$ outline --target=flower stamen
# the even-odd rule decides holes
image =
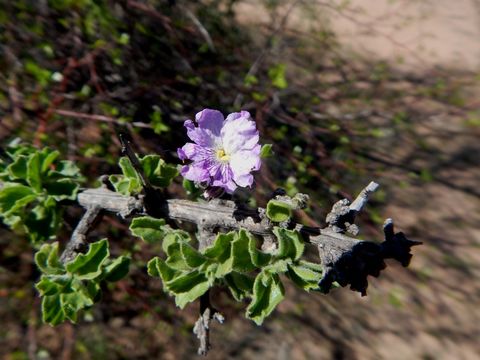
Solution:
[[[218,160],[224,162],[228,162],[230,160],[230,156],[225,153],[224,149],[220,149],[216,151],[216,156]]]

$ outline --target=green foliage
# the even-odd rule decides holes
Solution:
[[[260,155],[261,158],[268,158],[273,156],[273,151],[272,149],[273,145],[271,144],[264,144],[263,146],[262,144]]]
[[[276,65],[271,67],[268,71],[268,75],[270,79],[273,86],[279,89],[284,89],[288,87],[288,83],[285,76],[286,69],[286,65],[284,64],[278,64]]]
[[[61,210],[58,203],[63,200],[75,200],[79,188],[79,184],[82,180],[79,170],[71,161],[58,160],[60,152],[47,148],[38,150],[31,146],[14,145],[7,147],[4,159],[0,159],[0,181],[4,184],[0,191],[0,216],[4,223],[20,233],[25,233],[34,244],[53,238],[60,226]]]
[[[283,222],[289,219],[292,215],[292,209],[290,205],[284,202],[272,199],[267,203],[266,212],[267,217],[274,222]]]
[[[130,228],[132,233],[151,243],[162,240],[162,247],[166,258],[156,257],[148,262],[148,275],[161,278],[165,291],[175,297],[176,304],[181,308],[205,294],[208,289],[215,285],[225,286],[237,301],[250,298],[251,302],[246,311],[246,316],[260,325],[284,297],[284,290],[280,275],[284,274],[301,288],[308,291],[317,288],[322,273],[319,265],[301,260],[305,245],[300,235],[297,231],[275,227],[273,232],[278,242],[278,249],[269,253],[259,250],[254,236],[244,229],[223,234],[218,234],[211,245],[201,250],[194,248],[187,233],[169,228],[163,219],[144,218],[134,219]]]
[[[109,258],[109,248],[107,239],[90,244],[88,251],[84,254],[79,254],[72,260],[65,264],[61,263],[58,253],[58,243],[44,244],[35,255],[35,263],[43,274],[35,286],[42,298],[42,311],[43,321],[52,325],[56,325],[68,319],[72,322],[76,322],[80,311],[93,305],[100,298],[100,285],[102,281],[114,282],[124,277],[128,272],[130,258],[123,256],[113,259]]]
[[[166,164],[164,160],[157,155],[147,155],[139,159],[143,172],[153,187],[165,187],[169,186],[173,179],[178,175],[178,171],[176,167],[172,165]],[[122,157],[119,161],[119,165],[122,171],[122,175],[111,175],[109,178],[118,193],[125,195],[139,194],[142,190],[142,182],[140,177],[127,157]]]

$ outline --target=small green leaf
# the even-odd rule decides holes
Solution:
[[[192,268],[195,268],[199,267],[207,262],[207,258],[206,258],[195,249],[193,247],[186,243],[181,243],[180,246],[180,250],[183,257],[187,265]]]
[[[289,258],[293,260],[298,260],[302,256],[304,249],[305,245],[303,240],[301,236],[298,231],[293,230],[289,230],[282,228],[278,227],[274,227],[273,232],[277,238],[279,244],[277,256],[280,258]]]
[[[258,249],[257,246],[255,239],[250,233],[249,235],[250,239],[248,249],[252,262],[255,266],[260,268],[265,266],[271,261],[272,257],[271,255],[263,252]]]
[[[122,171],[122,173],[126,178],[133,179],[138,179],[138,177],[137,173],[135,169],[128,158],[126,157],[121,157],[119,160],[119,165]]]
[[[114,282],[118,281],[123,278],[128,274],[130,262],[130,258],[125,256],[120,256],[111,262],[103,268],[103,271],[106,276],[105,280],[110,282]]]
[[[194,270],[187,273],[183,273],[178,275],[171,280],[166,283],[168,290],[174,293],[179,293],[186,292],[190,290],[197,284],[207,280],[205,274],[198,271],[199,270]]]
[[[51,244],[43,244],[39,250],[35,255],[35,262],[38,267],[42,273],[47,274],[60,274],[65,272],[64,266],[60,261],[58,254],[58,242],[55,242]]]
[[[256,277],[253,287],[253,298],[246,311],[246,316],[254,321],[257,325],[261,325],[266,317],[267,317],[284,298],[284,288],[278,275],[261,272]]]
[[[288,84],[285,75],[286,69],[286,65],[284,64],[278,64],[276,65],[271,67],[268,71],[268,75],[271,81],[273,86],[279,89],[284,89],[288,87]]]
[[[73,260],[66,264],[67,271],[75,275],[79,280],[92,280],[102,274],[101,266],[109,256],[108,239],[103,239],[90,245],[87,254],[79,254]]]
[[[153,277],[160,277],[164,283],[173,279],[178,272],[171,268],[161,259],[159,257],[155,257],[148,262],[148,274]]]
[[[154,243],[162,240],[165,236],[167,232],[166,223],[164,219],[158,219],[151,217],[138,217],[133,219],[130,226],[130,229],[133,235],[140,237],[143,240],[148,243]]]
[[[260,157],[263,158],[268,158],[273,156],[273,152],[272,148],[274,146],[271,144],[265,144],[261,146]]]
[[[308,267],[299,265],[295,265],[291,264],[288,268],[287,276],[298,286],[303,289],[307,291],[314,289],[318,289],[318,284],[322,277],[322,272],[318,272]]]
[[[173,269],[180,271],[188,271],[192,270],[192,268],[186,261],[182,253],[181,252],[181,243],[175,243],[171,245],[170,245],[168,249],[169,251],[168,256],[166,260],[166,264]]]
[[[61,299],[60,294],[55,294],[57,295],[43,297],[42,302],[42,318],[43,322],[47,323],[54,326],[62,323],[65,319],[65,314],[62,308]]]
[[[274,222],[283,222],[289,219],[292,215],[292,211],[291,207],[287,204],[283,202],[276,200],[270,200],[267,204],[266,213],[267,217]]]
[[[248,272],[253,270],[256,268],[252,261],[250,253],[249,248],[250,241],[254,240],[246,230],[242,229],[236,234],[235,239],[231,244],[231,257],[233,258],[233,262],[232,266],[235,271],[242,272]]]
[[[4,183],[4,187],[0,189],[0,216],[6,216],[13,213],[18,210],[22,208],[37,198],[37,196],[34,192],[30,187],[18,184],[12,183]]]
[[[41,153],[37,152],[29,157],[27,164],[27,182],[35,191],[40,192],[42,191],[41,167],[40,157],[40,154]]]
[[[211,284],[207,281],[202,281],[189,290],[189,291],[179,294],[176,295],[175,298],[176,305],[182,309],[189,303],[196,300],[197,299],[205,293],[210,288]]]
[[[250,276],[240,273],[236,272],[232,272],[225,277],[225,281],[231,293],[235,300],[240,301],[251,295],[253,291],[254,279]]]
[[[19,155],[15,160],[14,162],[9,165],[8,164],[7,170],[9,173],[11,179],[18,180],[16,179],[26,180],[27,178],[27,169],[28,157],[23,155]]]
[[[262,270],[267,273],[277,274],[281,274],[287,272],[288,268],[288,264],[289,266],[292,262],[292,259],[277,259],[277,260],[268,265],[264,267],[263,268]]]
[[[80,187],[79,184],[69,179],[61,179],[54,182],[44,184],[44,188],[46,189],[48,194],[53,197],[57,201],[59,201],[67,199],[71,200],[75,200],[78,191]]]
[[[206,257],[220,261],[223,261],[230,257],[230,252],[231,244],[235,238],[235,232],[231,232],[225,233],[218,234],[213,244],[203,249],[202,252]]]
[[[167,233],[163,239],[162,244],[162,248],[163,250],[167,255],[171,255],[173,250],[174,252],[176,248],[172,250],[170,248],[171,245],[190,242],[190,236],[184,231],[176,229],[174,230],[172,229]]]

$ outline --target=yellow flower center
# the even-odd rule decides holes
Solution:
[[[216,153],[217,159],[223,162],[225,162],[229,161],[230,157],[231,156],[227,155],[223,149],[218,149]]]

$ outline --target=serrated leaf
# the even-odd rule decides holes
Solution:
[[[58,274],[66,272],[63,265],[60,261],[58,254],[58,242],[54,242],[56,243],[42,245],[35,255],[35,262],[38,267],[42,273],[47,274]]]
[[[164,219],[158,219],[151,217],[137,217],[132,220],[130,227],[132,234],[139,237],[143,240],[148,243],[154,243],[162,240],[165,236],[167,232],[166,223]]]
[[[57,201],[59,201],[67,199],[71,200],[75,200],[78,191],[80,187],[78,183],[76,183],[69,179],[60,179],[54,182],[49,182],[44,184],[44,187],[49,195],[53,197]]]
[[[257,325],[261,325],[266,317],[267,317],[284,298],[284,288],[278,275],[265,273],[258,274],[253,285],[253,295],[252,300],[246,311],[246,316],[254,321]]]
[[[202,252],[206,257],[217,260],[221,262],[225,260],[230,257],[231,249],[230,251],[231,245],[235,238],[235,232],[231,232],[224,234],[218,234],[215,240],[212,245],[203,249]]]
[[[33,201],[38,197],[30,187],[18,184],[12,183],[5,183],[3,188],[0,189],[0,216],[7,216],[22,208]]]
[[[66,264],[66,270],[75,275],[77,279],[84,280],[91,280],[101,275],[102,272],[101,267],[104,262],[109,256],[109,248],[107,239],[103,239],[90,245],[87,254],[78,254],[73,260]]]
[[[42,191],[41,167],[40,155],[39,151],[30,156],[27,162],[27,182],[35,191],[40,192]]]
[[[168,266],[163,260],[158,257],[155,257],[148,262],[148,274],[153,277],[160,277],[164,283],[171,280],[175,277],[178,272]]]
[[[119,165],[122,171],[122,173],[126,178],[133,179],[138,179],[138,177],[137,173],[135,169],[128,158],[126,157],[121,157],[119,160]]]
[[[276,200],[270,200],[267,204],[266,213],[267,217],[274,222],[283,222],[289,219],[292,215],[292,211],[291,207],[287,204],[283,202]]]
[[[255,239],[252,235],[248,233],[249,237],[250,237],[248,249],[252,262],[256,267],[260,268],[266,266],[271,260],[272,256],[269,254],[263,252],[257,248],[257,245]]]
[[[292,259],[277,259],[270,264],[266,266],[261,269],[266,273],[277,274],[281,274],[287,272],[288,268],[288,264],[289,266],[292,262]]]
[[[60,293],[67,287],[68,287],[71,281],[71,276],[65,274],[63,275],[52,275],[54,276],[43,275],[38,283],[35,284],[36,289],[38,290],[41,296],[48,296]]]
[[[204,273],[202,273],[197,270],[194,270],[189,272],[185,272],[177,275],[165,284],[168,290],[176,294],[190,291],[194,287],[198,284],[208,280]]]
[[[298,231],[294,230],[289,230],[282,228],[278,227],[274,227],[273,232],[277,238],[279,244],[278,249],[276,256],[279,258],[289,258],[293,260],[298,260],[303,254],[305,246],[304,242],[301,236]]]
[[[303,289],[307,291],[314,289],[318,289],[318,283],[322,277],[322,273],[313,270],[307,267],[290,264],[288,268],[287,276],[298,286]]]
[[[211,284],[207,280],[197,284],[191,289],[187,292],[176,295],[175,298],[176,305],[182,309],[189,303],[196,300],[197,299],[201,296],[206,293],[206,291],[210,288]]]
[[[42,298],[42,318],[43,322],[47,323],[54,326],[62,323],[65,319],[65,314],[62,308],[60,293],[52,296],[46,296]]]
[[[38,204],[29,212],[24,220],[24,224],[31,242],[36,243],[48,240],[54,238],[60,224],[60,208],[56,206],[56,203],[53,197],[47,196],[47,198],[42,202]]]
[[[145,175],[153,186],[161,187],[165,187],[169,186],[173,178],[178,175],[178,171],[176,167],[172,165],[166,164],[164,160],[157,155],[147,155],[140,159],[141,164]]]
[[[120,256],[111,262],[103,268],[103,272],[105,275],[105,280],[110,282],[114,282],[118,281],[123,278],[128,274],[130,262],[130,258],[125,256]]]
[[[242,229],[236,234],[234,241],[231,244],[231,256],[233,260],[232,266],[235,271],[242,272],[248,272],[253,270],[257,267],[252,263],[252,261],[249,249],[250,248],[249,243],[253,240],[246,230]]]
[[[208,259],[204,257],[204,256],[191,246],[189,244],[185,243],[180,243],[180,250],[183,257],[187,265],[192,268],[196,268],[199,267],[204,264],[208,261]]]
[[[48,148],[43,148],[40,152],[40,173],[42,174],[46,172],[57,158],[60,154],[60,152],[56,150],[52,150]]]
[[[162,248],[164,252],[168,255],[171,255],[172,251],[170,250],[170,246],[174,244],[179,244],[184,242],[186,243],[190,242],[190,236],[184,231],[176,229],[174,230],[172,229],[167,233],[163,239],[162,244]]]
[[[80,170],[77,165],[73,162],[68,160],[62,160],[57,163],[55,170],[50,171],[50,176],[56,177],[60,177],[77,178],[81,177]]]
[[[27,167],[28,157],[23,155],[20,155],[9,165],[6,168],[9,174],[11,179],[15,180],[19,179],[24,180],[26,180],[27,176]]]
[[[235,300],[240,301],[247,297],[251,296],[252,292],[253,292],[254,278],[245,274],[240,273],[236,272],[233,272],[225,276],[225,281],[231,293]]]
[[[188,271],[192,270],[192,267],[188,265],[184,257],[181,252],[181,244],[179,243],[175,243],[168,247],[169,252],[166,260],[166,264],[173,269],[180,271]]]

